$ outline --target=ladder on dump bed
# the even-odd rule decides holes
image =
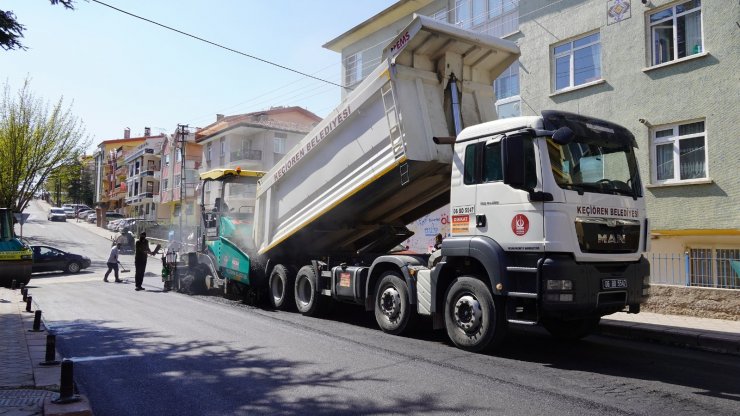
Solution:
[[[410,181],[407,162],[405,161],[405,144],[403,140],[403,135],[401,127],[400,118],[397,109],[396,102],[390,80],[381,89],[382,98],[385,111],[386,118],[389,128],[391,147],[396,161],[404,160],[399,167],[401,178],[401,184],[405,185]]]

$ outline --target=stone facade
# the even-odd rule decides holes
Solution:
[[[679,315],[740,321],[740,298],[736,290],[729,290],[693,287],[685,287],[661,285],[652,285],[650,289],[650,296],[648,302],[642,306],[642,311],[659,313],[664,314]]]

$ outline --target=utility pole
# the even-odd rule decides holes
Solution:
[[[185,148],[187,135],[189,134],[187,125],[178,124],[178,142],[180,146],[180,194],[179,229],[179,246],[181,251],[184,243],[183,234],[183,216],[185,212],[184,202],[185,178]]]

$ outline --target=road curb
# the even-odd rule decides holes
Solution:
[[[74,403],[62,404],[53,403],[53,400],[59,396],[61,373],[61,366],[44,366],[40,364],[46,360],[46,339],[49,331],[42,316],[41,323],[42,331],[32,331],[35,319],[29,314],[23,313],[18,306],[23,329],[22,342],[24,342],[29,355],[35,390],[46,393],[42,404],[42,414],[46,416],[93,416],[89,400],[84,395],[78,395],[80,400]],[[55,349],[55,358],[59,360],[60,354]],[[14,295],[17,301],[20,297],[17,291]],[[33,306],[37,306],[36,300]]]
[[[73,403],[61,404],[53,403],[53,399],[48,397],[44,400],[43,409],[43,416],[92,416],[93,414],[88,399],[82,395],[78,395],[79,401]]]
[[[599,330],[601,335],[645,341],[700,350],[740,356],[740,334],[734,334],[715,331],[657,325],[653,324],[602,320]]]

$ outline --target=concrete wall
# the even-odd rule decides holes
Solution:
[[[641,307],[642,311],[666,314],[682,315],[717,319],[740,320],[740,291],[734,290],[658,285],[651,285],[649,301]]]

